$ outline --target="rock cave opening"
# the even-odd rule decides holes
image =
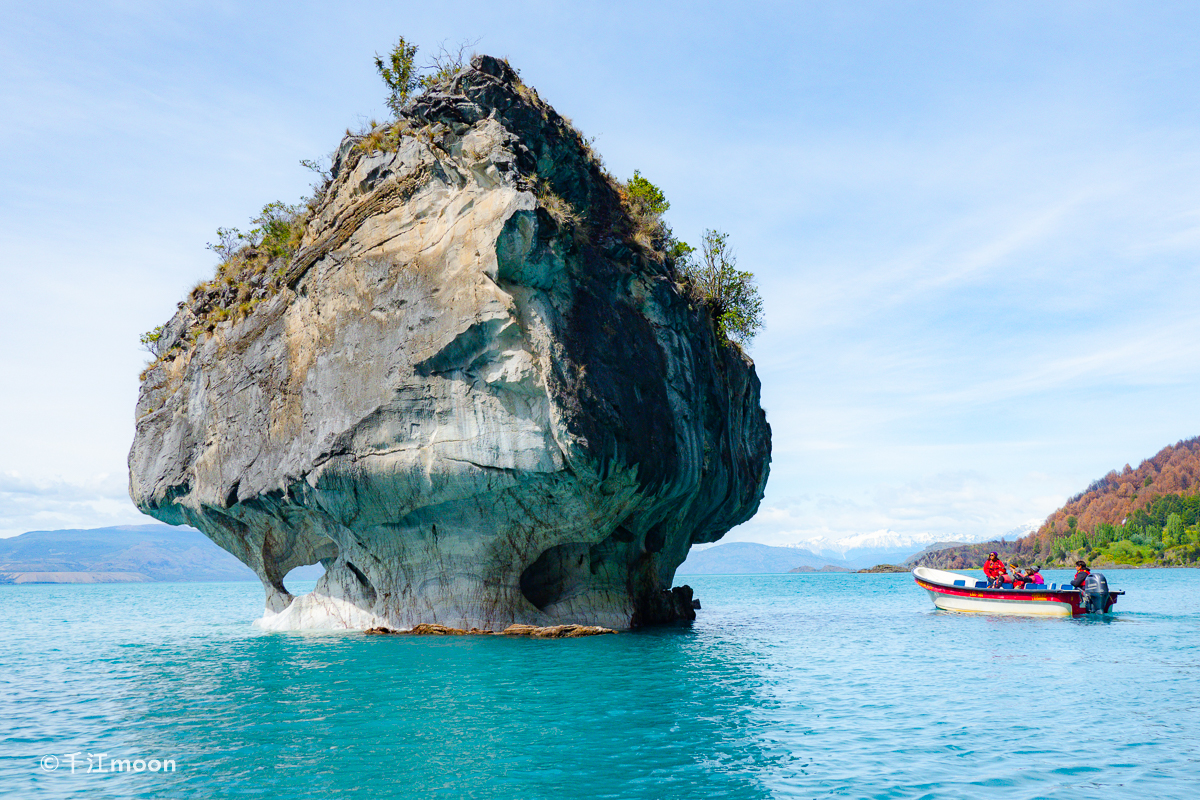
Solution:
[[[290,594],[295,597],[311,593],[315,587],[316,583],[325,573],[325,565],[320,561],[315,564],[299,566],[292,569],[286,574],[283,581],[285,590]]]
[[[585,542],[570,542],[551,547],[545,551],[521,573],[520,588],[525,598],[541,611],[562,600],[581,585],[585,573],[590,573],[590,557],[591,545]]]

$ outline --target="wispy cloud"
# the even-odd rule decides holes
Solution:
[[[977,402],[997,403],[1013,398],[1048,392],[1064,387],[1150,385],[1185,382],[1191,386],[1200,375],[1200,316],[1176,321],[1162,320],[1149,327],[1130,331],[1124,328],[1076,342],[1077,352],[1047,354],[1041,362],[1030,365],[1013,364],[1014,372],[992,380],[976,383],[955,391],[928,395],[927,400],[935,404],[960,406]]]
[[[0,473],[0,538],[18,535],[27,531],[101,527],[111,525],[146,523],[151,521],[135,509],[125,490],[124,476],[102,475],[80,481],[71,481],[59,479],[41,480],[26,478],[15,472]]]
[[[1002,483],[980,473],[960,472],[934,475],[903,483],[882,483],[869,486],[855,496],[821,493],[790,495],[765,506],[753,520],[727,535],[730,541],[756,541],[778,545],[790,545],[819,540],[842,540],[886,529],[911,537],[927,537],[931,540],[976,540],[997,537],[1033,519],[1042,519],[1066,498],[1059,496],[1039,496],[1029,475],[1015,483]]]

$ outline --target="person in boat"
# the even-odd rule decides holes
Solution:
[[[1071,582],[1072,586],[1078,589],[1082,589],[1087,579],[1091,575],[1086,562],[1080,560],[1076,562],[1077,571]]]
[[[1021,568],[1016,567],[1009,579],[1015,589],[1024,589],[1028,579],[1025,572]]]
[[[1028,571],[1025,577],[1025,583],[1028,585],[1045,585],[1044,577],[1040,575],[1040,566],[1035,565]]]
[[[983,566],[983,570],[988,580],[989,586],[993,588],[997,588],[1005,582],[1008,577],[1007,572],[1007,568],[996,552],[991,552],[985,561]]]

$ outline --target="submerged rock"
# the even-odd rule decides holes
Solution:
[[[712,542],[756,512],[767,477],[771,442],[752,363],[738,347],[717,338],[706,310],[683,293],[672,268],[640,239],[615,187],[577,133],[500,61],[485,56],[411,104],[384,150],[350,135],[335,154],[332,182],[308,219],[299,251],[276,271],[280,290],[262,297],[247,315],[200,327],[197,308],[185,304],[165,328],[162,357],[144,373],[130,458],[130,493],[139,509],[167,523],[194,525],[257,572],[266,588],[265,628],[408,628],[423,623],[498,631],[516,623],[545,627],[570,623],[623,628],[694,616],[691,590],[670,589],[675,570],[694,543]],[[282,582],[289,569],[321,561],[327,569],[313,593],[293,598]]]

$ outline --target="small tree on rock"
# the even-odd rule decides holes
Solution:
[[[166,325],[160,325],[147,332],[139,335],[139,341],[143,349],[144,349],[157,359],[163,354],[163,336]]]
[[[637,216],[648,216],[656,218],[656,221],[661,222],[661,216],[671,207],[661,189],[642,176],[639,171],[635,170],[633,176],[624,186],[625,194],[631,213]]]
[[[700,263],[686,263],[684,276],[691,281],[701,300],[709,305],[719,335],[746,346],[763,327],[763,302],[758,292],[752,273],[737,269],[735,255],[729,246],[727,233],[709,229],[705,231],[702,244],[703,259]]]
[[[636,169],[632,178],[621,186],[622,199],[635,225],[635,237],[644,245],[662,254],[681,272],[686,271],[691,254],[695,250],[691,246],[675,237],[673,231],[662,217],[671,206],[661,189],[641,175]]]
[[[393,113],[398,116],[414,90],[420,87],[420,83],[414,63],[418,49],[418,45],[408,44],[404,38],[400,37],[386,60],[377,53],[374,60],[376,68],[389,90],[389,95],[386,104]]]

